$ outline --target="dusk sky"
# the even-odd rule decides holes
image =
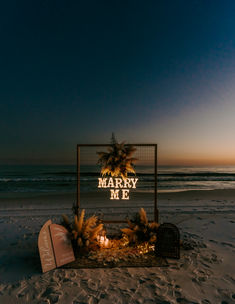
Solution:
[[[229,1],[109,1],[23,1],[1,1],[0,16],[0,163],[65,163],[72,164],[76,159],[76,143],[108,143],[113,131],[117,138],[128,142],[159,143],[159,164],[208,164],[235,165],[235,1]]]

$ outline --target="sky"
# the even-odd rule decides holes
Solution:
[[[235,1],[177,1],[127,1],[101,1],[60,1],[17,1],[12,0],[0,2],[0,164],[14,164],[49,163],[73,164],[76,158],[76,143],[109,143],[113,131],[118,140],[130,143],[157,143],[159,148],[159,164],[180,165],[235,165],[235,17]]]

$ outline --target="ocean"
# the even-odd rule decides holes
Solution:
[[[72,193],[76,192],[77,179],[76,166],[70,165],[31,165],[2,165],[0,168],[0,196],[12,193],[36,194],[41,193]],[[235,189],[235,166],[231,167],[199,167],[193,166],[189,167],[171,166],[158,166],[158,192],[175,192],[193,190],[233,189]],[[90,192],[97,191],[97,187],[99,174],[97,167],[91,166],[84,166],[81,169],[81,192]],[[136,191],[147,192],[153,192],[154,182],[153,168],[146,166],[139,166],[136,175],[139,179]]]

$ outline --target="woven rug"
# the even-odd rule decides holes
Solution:
[[[132,256],[134,257],[128,256],[123,259],[111,258],[113,257],[103,259],[99,258],[92,258],[88,256],[84,256],[78,257],[75,261],[64,266],[62,267],[65,268],[74,269],[99,268],[103,268],[126,267],[164,267],[168,266],[168,262],[165,258],[157,257],[156,256],[154,252],[152,252],[139,256]]]

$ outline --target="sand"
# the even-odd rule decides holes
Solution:
[[[181,260],[168,259],[169,267],[94,269],[58,269],[42,274],[37,246],[37,239],[41,226],[50,218],[54,223],[59,223],[61,213],[71,213],[71,206],[75,199],[75,195],[34,195],[29,198],[23,196],[18,198],[4,197],[0,199],[0,303],[69,303],[164,303],[212,303],[235,303],[235,190],[215,190],[211,191],[191,191],[176,193],[159,193],[159,202],[160,222],[170,222],[175,224],[179,227],[182,239],[188,240],[193,246],[193,250],[181,250]],[[89,205],[89,214],[96,209]],[[145,206],[151,211],[151,204]],[[137,206],[142,203],[138,201]]]

